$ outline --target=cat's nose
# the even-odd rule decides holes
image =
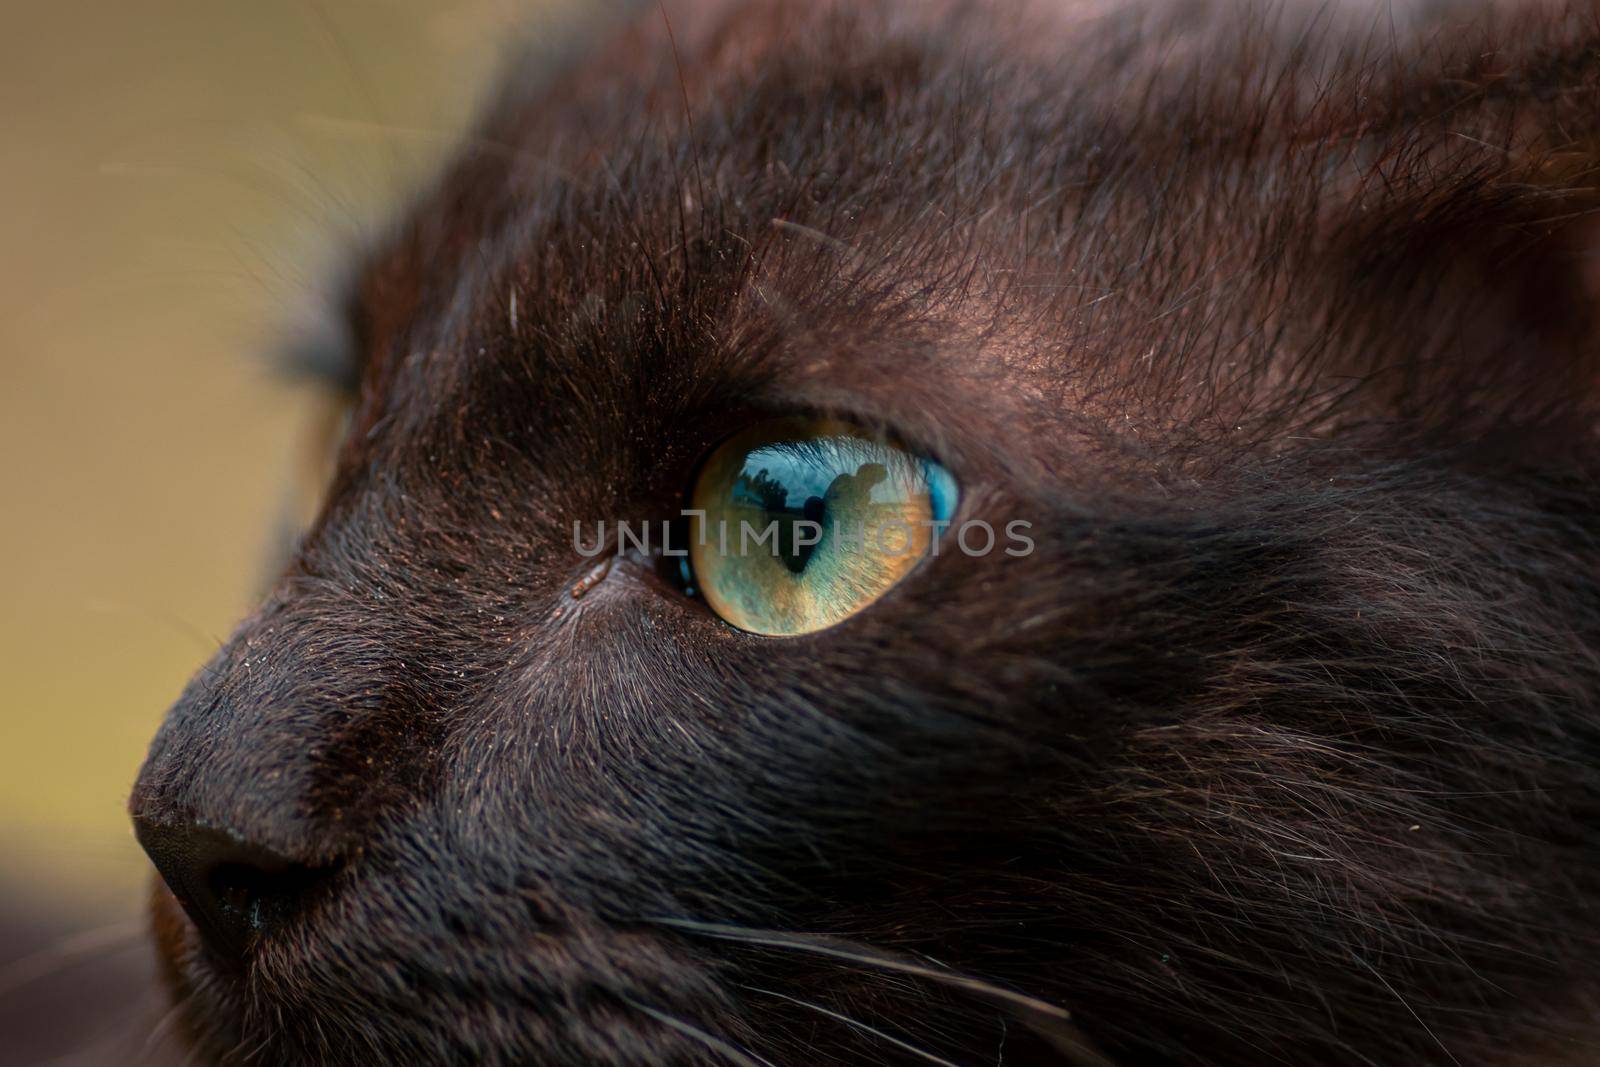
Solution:
[[[283,856],[267,848],[191,822],[163,823],[136,816],[134,822],[136,837],[208,946],[226,961],[242,961],[258,938],[292,917],[303,904],[308,893],[332,873],[332,867],[312,867]]]

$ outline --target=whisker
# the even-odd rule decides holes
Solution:
[[[1445,1054],[1456,1067],[1461,1067],[1460,1062],[1451,1050],[1437,1035],[1411,1004],[1388,980],[1384,975],[1358,954],[1352,952],[1349,956],[1375,976],[1378,980],[1414,1018],[1426,1034]]]
[[[13,961],[0,969],[0,996],[8,995],[34,982],[50,976],[85,958],[101,953],[110,953],[142,941],[144,925],[142,920],[128,920],[70,934],[53,943]]]
[[[326,136],[365,140],[391,140],[411,143],[425,147],[457,147],[466,152],[502,158],[518,165],[530,165],[554,176],[579,184],[583,179],[576,172],[556,164],[549,156],[520,146],[480,136],[460,137],[457,132],[383,123],[326,114],[306,112],[296,116],[297,124],[308,132]]]
[[[222,646],[223,640],[215,634],[207,631],[179,616],[148,607],[106,599],[96,598],[89,601],[85,606],[88,611],[97,614],[115,616],[143,623],[156,623],[188,641],[209,656]]]
[[[159,1018],[151,1029],[144,1042],[140,1055],[140,1062],[148,1060],[154,1050],[167,1040],[172,1027],[188,1004],[185,1000],[180,1000]]]
[[[113,1063],[132,1065],[150,1063],[151,1046],[146,1033],[146,1021],[155,1014],[152,1009],[160,994],[153,988],[145,988],[142,994],[109,1016],[110,1021],[103,1026],[96,1026],[96,1031],[72,1049],[35,1062],[37,1067],[95,1067],[102,1064]],[[135,1054],[130,1054],[133,1049],[142,1044],[142,1048]]]
[[[946,1067],[959,1067],[953,1062],[886,1032],[865,1022],[815,1003],[775,991],[752,986],[744,986],[749,990],[789,1002],[818,1013],[873,1036],[889,1044],[928,1062]]]
[[[641,1013],[721,1054],[739,1067],[777,1067],[772,1062],[747,1051],[688,1022],[627,997],[621,997],[622,1001]]]
[[[693,934],[745,944],[794,951],[921,978],[1005,1005],[1017,1012],[1018,1019],[1081,1067],[1114,1067],[1114,1063],[1098,1050],[1072,1019],[1071,1013],[1062,1007],[953,970],[921,964],[890,951],[844,941],[829,936],[756,929],[667,917],[655,917],[644,920]]]
[[[113,1054],[125,1041],[125,1035],[113,1035],[95,1041],[67,1053],[35,1062],[34,1067],[92,1067],[92,1065],[112,1062],[115,1058]]]
[[[667,918],[649,920],[670,927],[715,938],[768,947],[789,949],[843,960],[898,973],[919,977],[995,999],[1065,1021],[1071,1019],[1071,1013],[1056,1005],[952,970],[933,967],[918,963],[886,950],[861,946],[825,935],[798,934],[779,931],[748,929],[728,925]]]

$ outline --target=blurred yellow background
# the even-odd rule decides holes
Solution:
[[[510,32],[560,35],[560,20],[547,12],[528,30],[536,0],[160,0],[68,2],[14,11],[0,45],[0,508],[5,611],[0,628],[0,906],[69,926],[130,916],[141,907],[146,869],[123,816],[126,791],[166,706],[252,602],[310,408],[306,394],[274,380],[270,355],[279,335],[313,310],[346,249],[436,166],[494,72]]]

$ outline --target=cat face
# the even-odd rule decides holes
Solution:
[[[549,86],[513,85],[436,189],[367,256],[350,302],[354,407],[322,511],[268,597],[189,686],[155,739],[130,807],[160,874],[154,924],[186,1029],[209,1060],[295,1064],[1270,1063],[1530,1063],[1585,1039],[1596,883],[1596,597],[1587,151],[1600,127],[1582,20],[1533,20],[1484,48],[1481,27],[1397,39],[1238,20],[1221,29],[1135,16],[1066,27],[1041,14],[764,5],[711,17],[646,18]],[[848,506],[947,517],[888,580],[865,580],[831,540],[759,566],[704,547],[685,558],[585,531],[681,520],[701,497],[836,533]],[[955,540],[966,522],[1029,534],[980,553]]]

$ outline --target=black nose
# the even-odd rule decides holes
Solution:
[[[206,943],[226,961],[242,962],[258,939],[293,916],[301,907],[309,891],[331,874],[331,868],[307,866],[223,832],[189,823],[165,824],[134,817],[136,837]]]

